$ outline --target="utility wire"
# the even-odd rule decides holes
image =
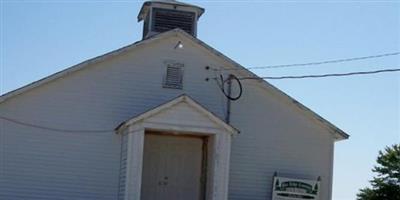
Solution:
[[[373,74],[382,73],[399,72],[400,70],[400,68],[396,68],[398,69],[387,69],[371,71],[363,71],[344,73],[337,73],[327,74],[313,75],[309,75],[289,76],[276,76],[268,77],[270,76],[262,77],[240,77],[239,80],[249,80],[254,79],[252,80],[267,79],[276,79],[274,80],[281,79],[295,79],[314,78],[334,77],[349,76],[358,75],[362,75]]]
[[[114,130],[77,130],[63,129],[51,127],[29,123],[6,117],[2,116],[0,116],[0,119],[17,124],[24,126],[31,127],[35,128],[40,129],[58,132],[75,133],[111,133],[116,131]]]
[[[216,69],[214,68],[215,71],[233,71],[251,69],[264,69],[281,68],[294,67],[307,66],[311,66],[327,64],[338,63],[348,62],[361,60],[379,58],[383,57],[400,55],[400,52],[394,52],[390,53],[387,53],[383,54],[375,55],[360,57],[346,58],[342,59],[330,60],[314,62],[302,63],[293,64],[273,65],[266,66],[252,67],[247,68],[243,69],[238,68],[232,69]]]
[[[239,79],[240,80],[249,80],[272,79],[296,79],[313,78],[336,77],[346,76],[361,75],[373,74],[382,73],[386,73],[399,72],[400,68],[395,68],[393,69],[386,69],[371,71],[363,71],[344,73],[321,74],[319,75],[311,75],[289,76],[282,76],[268,77],[270,76],[262,77],[240,77],[236,80],[240,83]],[[45,126],[26,122],[2,116],[0,116],[0,119],[20,125],[30,127],[46,130],[58,132],[77,133],[111,133],[116,131],[114,130],[77,130],[65,129],[50,127]]]

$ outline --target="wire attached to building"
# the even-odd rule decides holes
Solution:
[[[289,76],[276,76],[268,77],[270,76],[262,77],[238,77],[232,74],[230,74],[228,78],[224,80],[222,75],[219,76],[221,83],[219,83],[218,78],[213,78],[216,80],[219,87],[223,93],[229,100],[236,101],[242,96],[243,90],[242,84],[240,80],[249,80],[272,79],[276,79],[274,80],[283,79],[295,79],[314,78],[337,77],[345,76],[362,75],[382,73],[400,72],[400,68],[396,68],[392,69],[386,69],[371,71],[361,71],[345,73],[335,73],[329,74],[311,75]],[[36,128],[46,130],[58,132],[77,133],[114,133],[115,131],[114,129],[110,130],[79,130],[63,129],[59,128],[51,127],[20,121],[21,120],[13,119],[8,117],[0,116],[0,119],[17,124],[24,126]],[[225,91],[225,84],[229,81],[231,81],[234,80],[238,83],[239,89],[239,93],[237,96],[233,97]]]
[[[235,71],[240,70],[259,69],[264,69],[281,68],[296,67],[307,66],[311,66],[329,64],[356,61],[368,59],[372,59],[384,57],[400,55],[400,52],[391,52],[393,53],[388,53],[375,55],[359,57],[348,58],[331,60],[313,62],[303,63],[290,64],[274,65],[264,66],[254,67],[250,67],[243,69],[238,68],[232,69],[214,69],[212,70],[219,71]]]
[[[313,75],[309,75],[289,76],[275,76],[255,77],[240,77],[239,80],[253,80],[268,79],[272,79],[276,80],[281,79],[296,79],[315,78],[335,77],[347,76],[362,75],[373,74],[382,73],[399,72],[400,70],[400,68],[395,68],[397,69],[387,69],[371,71],[361,71],[345,73],[337,73],[327,74]]]
[[[31,123],[29,123],[14,119],[2,116],[0,116],[0,119],[20,125],[24,126],[31,127],[39,129],[52,131],[56,132],[75,133],[112,133],[116,131],[114,130],[78,130],[62,129],[58,128],[50,127],[45,126]]]
[[[235,101],[239,99],[242,95],[243,91],[243,88],[241,83],[239,79],[239,78],[232,74],[230,74],[228,78],[224,80],[223,75],[219,75],[219,78],[221,82],[220,84],[217,80],[217,83],[222,92],[225,96],[227,98],[230,100]],[[231,81],[234,80],[238,83],[239,89],[239,94],[237,96],[233,97],[229,93],[231,92],[227,92],[225,89],[225,84],[229,82],[227,81]]]

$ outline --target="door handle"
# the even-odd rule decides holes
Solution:
[[[158,184],[159,186],[163,186],[164,184],[164,186],[169,184],[168,183],[167,181],[159,181]]]

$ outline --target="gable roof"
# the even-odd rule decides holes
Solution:
[[[179,104],[180,103],[185,103],[190,107],[194,109],[205,116],[220,127],[226,130],[231,133],[239,133],[240,131],[231,125],[226,123],[226,122],[210,111],[208,110],[199,103],[194,100],[189,96],[185,94],[183,94],[173,99],[153,108],[138,115],[128,120],[123,122],[114,129],[117,131],[121,129],[121,128],[149,118],[169,109]]]
[[[236,68],[240,68],[237,72],[243,73],[247,76],[252,76],[256,77],[258,76],[244,67],[205,43],[182,30],[178,28],[162,33],[153,36],[143,40],[136,42],[132,44],[110,52],[94,58],[90,59],[66,69],[54,74],[12,91],[0,96],[0,103],[4,102],[9,99],[20,94],[50,82],[59,78],[63,77],[80,70],[88,66],[121,54],[127,51],[135,49],[157,40],[163,39],[172,36],[177,36],[185,38],[206,50],[213,55],[229,63]],[[258,82],[261,87],[273,93],[273,95],[281,99],[282,101],[295,106],[300,113],[310,118],[316,123],[327,130],[334,135],[336,141],[346,139],[350,136],[328,121],[294,99],[266,81],[261,79],[260,80],[253,80]]]

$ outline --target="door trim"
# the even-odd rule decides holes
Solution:
[[[127,167],[126,180],[125,200],[140,200],[142,177],[142,170],[144,139],[145,133],[153,131],[165,132],[177,135],[190,136],[207,137],[207,171],[205,179],[204,198],[206,200],[226,200],[228,196],[229,161],[230,157],[231,133],[225,131],[220,129],[215,129],[196,127],[195,129],[192,127],[179,126],[179,130],[175,125],[171,126],[171,127],[165,124],[158,124],[155,126],[151,126],[152,123],[142,123],[140,124],[132,125],[125,129],[125,135],[122,131],[122,136],[128,137]]]

